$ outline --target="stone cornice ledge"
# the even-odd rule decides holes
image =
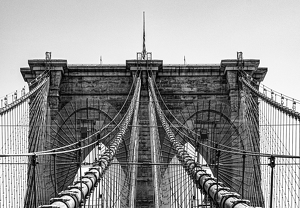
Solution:
[[[256,71],[259,65],[260,61],[261,60],[253,59],[245,59],[240,62],[236,59],[227,59],[225,60],[221,60],[221,68],[225,70],[225,74],[227,70],[228,71],[233,70],[238,70],[240,66],[241,67],[242,67],[244,71]]]

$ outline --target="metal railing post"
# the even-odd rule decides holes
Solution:
[[[271,180],[270,184],[271,182],[270,187],[270,208],[272,208],[273,192],[273,185],[274,181],[273,181],[275,162],[275,158],[276,157],[272,156],[268,159],[270,159],[270,163],[268,164],[271,168]]]
[[[244,198],[244,185],[245,181],[244,183],[245,173],[245,160],[246,156],[244,153],[242,157],[243,159],[243,163],[242,178],[242,198]]]

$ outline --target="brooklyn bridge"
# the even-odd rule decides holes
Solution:
[[[29,66],[20,70],[24,80],[28,83],[29,91],[16,92],[1,99],[0,118],[0,133],[1,137],[0,156],[0,207],[48,208],[103,207],[209,207],[232,208],[263,207],[300,207],[300,124],[299,101],[267,87],[262,84],[268,69],[259,66],[260,61],[256,59],[244,59],[242,53],[238,52],[236,58],[221,60],[220,64],[200,65],[183,64],[173,65],[165,65],[162,60],[156,60],[145,49],[134,58],[121,65],[72,65],[61,59],[51,59],[51,53],[47,51],[45,59],[28,60]]]

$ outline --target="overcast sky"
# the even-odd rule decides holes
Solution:
[[[55,0],[0,0],[0,97],[22,88],[25,84],[20,73],[20,67],[26,67],[28,59],[44,58],[46,51],[52,51],[52,59],[67,59],[69,64],[98,64],[101,55],[104,64],[125,64],[125,59],[132,59],[136,57],[136,52],[142,50],[142,12],[146,11],[146,42],[147,50],[153,52],[153,59],[162,59],[165,63],[182,64],[184,55],[188,64],[200,64],[219,63],[223,59],[236,58],[236,51],[243,51],[245,59],[260,59],[260,65],[269,69],[264,84],[275,90],[291,96],[300,100],[300,1],[280,0],[265,1],[253,0],[219,1],[209,0],[169,1],[165,0],[131,1],[124,0],[114,1],[90,0],[65,0],[61,1]]]

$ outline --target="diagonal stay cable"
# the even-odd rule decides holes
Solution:
[[[89,194],[91,189],[93,189],[98,183],[100,179],[111,164],[111,162],[115,156],[116,153],[122,141],[128,127],[129,123],[132,119],[134,108],[138,108],[139,101],[137,96],[140,92],[141,84],[140,78],[138,78],[133,98],[132,97],[131,103],[129,107],[128,112],[124,118],[120,127],[120,130],[115,139],[111,143],[109,147],[105,150],[104,154],[100,157],[99,161],[96,162],[93,167],[89,169],[79,181],[74,182],[75,185],[71,187],[67,190],[60,193],[59,197],[52,201],[51,206],[63,207],[67,202],[70,208],[75,208],[79,204],[84,201]],[[71,196],[76,195],[76,198]]]
[[[119,115],[125,106],[128,100],[131,93],[130,93],[133,89],[133,88],[136,84],[137,76],[135,76],[134,79],[134,81],[129,92],[127,97],[120,110],[117,114],[108,124],[103,127],[98,131],[91,135],[83,139],[68,145],[53,149],[42,151],[28,153],[18,154],[1,154],[0,157],[22,156],[26,156],[39,155],[59,154],[66,153],[66,151],[57,151],[59,150],[67,148],[78,144],[78,142],[82,142],[96,136],[100,133],[105,129],[110,126],[111,123],[115,121],[115,120]],[[115,130],[120,127],[121,124],[125,117],[123,117],[121,121],[111,130],[111,132]],[[76,151],[80,149],[83,149],[92,145],[88,145],[80,148],[72,149],[72,151]],[[108,133],[108,134],[101,138],[101,140],[102,140],[108,137],[110,133]],[[127,113],[129,110],[128,108]],[[1,113],[1,108],[0,111]]]
[[[230,194],[228,188],[224,187],[216,182],[216,179],[210,177],[195,161],[188,153],[184,148],[176,139],[174,134],[171,130],[169,126],[164,117],[162,110],[159,105],[155,92],[151,78],[149,76],[150,91],[152,95],[156,109],[156,111],[159,117],[163,127],[176,151],[178,157],[187,172],[195,183],[199,184],[199,188],[205,190],[217,204],[221,207],[231,207],[235,206],[239,203],[239,207],[249,207],[244,200],[240,200],[237,193]]]

